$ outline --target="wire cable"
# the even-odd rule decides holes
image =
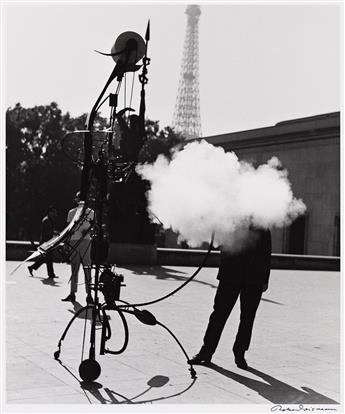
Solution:
[[[109,97],[110,95],[109,93],[100,103],[97,107],[96,110],[96,112],[98,112],[100,108],[105,102]]]
[[[132,107],[133,90],[134,88],[134,81],[135,77],[134,76],[134,71],[132,77],[132,82],[131,91],[130,98],[129,107]]]
[[[207,253],[206,253],[202,262],[198,269],[181,285],[177,288],[168,294],[157,299],[151,301],[133,304],[129,305],[135,307],[138,306],[145,306],[153,304],[161,301],[175,294],[195,278],[196,276],[204,266],[213,246],[214,237],[214,233],[213,232],[211,239],[209,247]],[[127,305],[119,305],[119,308],[129,306]]]

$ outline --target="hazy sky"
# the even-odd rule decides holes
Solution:
[[[342,12],[340,3],[238,3],[201,3],[201,14],[199,26],[200,64],[200,97],[202,130],[204,136],[273,125],[279,121],[340,110],[340,72],[341,52],[340,21]],[[8,3],[3,6],[3,53],[4,63],[3,88],[5,108],[19,102],[26,107],[56,101],[62,110],[76,116],[89,111],[111,73],[114,63],[112,59],[95,53],[94,49],[109,52],[117,36],[125,31],[135,31],[144,36],[148,18],[151,22],[149,81],[147,88],[147,117],[160,121],[161,127],[171,124],[177,91],[186,26],[185,3],[101,3],[47,3]],[[134,97],[139,96],[135,88]]]

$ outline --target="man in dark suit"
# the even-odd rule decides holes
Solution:
[[[239,296],[240,296],[240,322],[233,348],[236,366],[245,370],[248,366],[244,356],[249,347],[256,312],[263,292],[267,291],[270,271],[271,245],[271,234],[269,230],[259,229],[251,226],[246,235],[245,242],[240,250],[222,248],[218,275],[219,283],[215,297],[213,311],[210,316],[208,326],[203,341],[203,345],[198,353],[189,361],[193,364],[206,364],[210,363],[219,341],[226,322]]]

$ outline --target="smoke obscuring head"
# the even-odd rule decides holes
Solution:
[[[203,241],[209,241],[211,234],[215,232],[214,245],[241,245],[241,241],[250,225],[266,228],[279,227],[290,224],[297,216],[303,214],[306,208],[302,200],[296,199],[293,195],[286,170],[281,168],[280,161],[275,157],[257,168],[246,162],[240,161],[233,151],[227,153],[220,147],[216,147],[204,141],[187,144],[181,151],[175,151],[171,161],[160,155],[154,164],[139,165],[136,170],[143,178],[151,182],[151,189],[148,194],[150,212],[153,218],[157,216],[166,229],[171,228],[193,247],[199,246]]]

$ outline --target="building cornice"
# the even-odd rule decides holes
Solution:
[[[221,146],[227,150],[243,148],[249,148],[265,146],[271,146],[321,140],[336,139],[340,139],[340,112],[333,113],[316,116],[294,120],[281,122],[274,126],[225,134],[213,136],[205,137],[197,140],[204,140],[216,146]]]

